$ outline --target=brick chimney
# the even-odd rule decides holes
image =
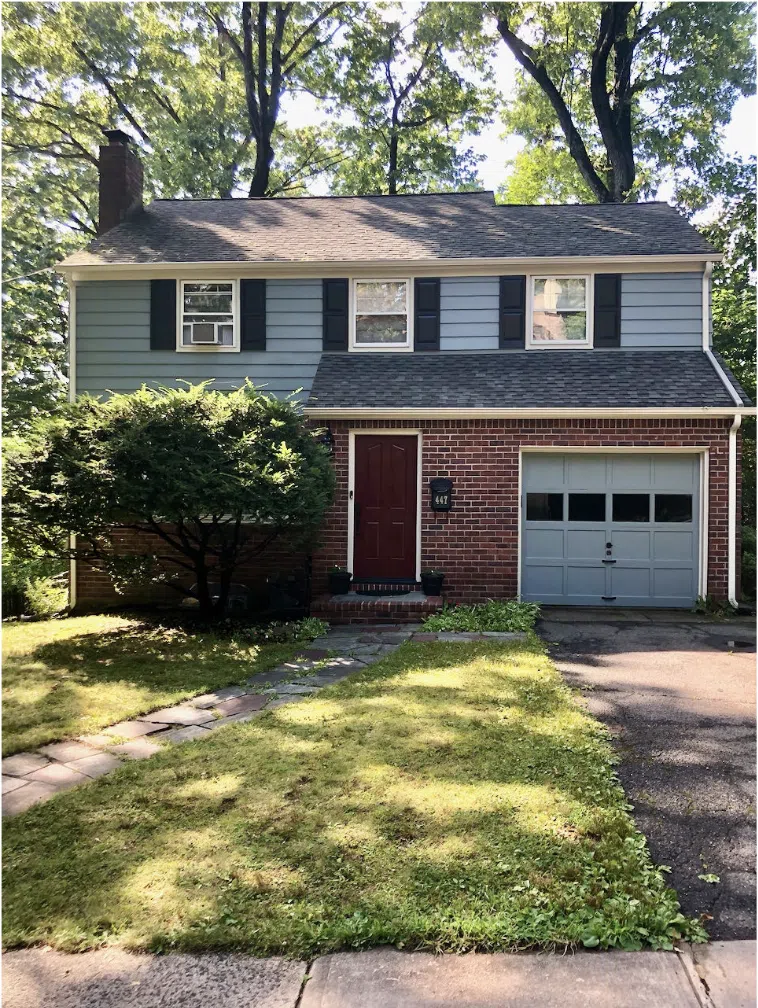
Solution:
[[[99,146],[99,213],[98,234],[103,234],[121,223],[132,213],[142,208],[143,188],[143,170],[141,162],[132,148],[133,140],[129,135],[118,129],[102,130],[110,143]]]

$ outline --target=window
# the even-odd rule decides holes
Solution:
[[[558,345],[562,346],[591,345],[588,303],[589,277],[532,277],[531,302],[531,321],[530,344],[536,346]]]
[[[589,493],[570,493],[568,501],[568,521],[591,522],[605,522],[606,501],[605,494]]]
[[[648,522],[650,518],[650,500],[648,494],[635,494],[613,493],[613,522]]]
[[[236,290],[234,281],[211,282],[181,281],[180,349],[228,351],[240,349],[235,318]]]
[[[655,522],[692,522],[692,494],[655,494]]]
[[[563,521],[563,493],[527,493],[526,508],[527,512],[526,517],[528,521]]]
[[[410,280],[355,280],[354,285],[354,312],[353,349],[410,349],[409,314],[409,298]]]

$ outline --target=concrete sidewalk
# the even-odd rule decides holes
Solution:
[[[742,941],[683,948],[678,952],[579,952],[575,954],[476,954],[435,956],[427,953],[408,953],[389,948],[326,955],[309,964],[277,958],[259,959],[238,954],[140,956],[115,949],[72,955],[39,948],[6,953],[3,957],[3,1008],[339,1008],[609,1008],[755,1008],[755,942]]]

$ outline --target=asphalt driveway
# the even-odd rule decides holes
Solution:
[[[568,683],[581,689],[590,710],[609,727],[616,738],[620,757],[619,776],[634,807],[635,822],[646,836],[655,862],[671,866],[671,879],[687,915],[706,914],[705,924],[713,939],[746,939],[755,937],[755,628],[750,622],[704,623],[671,613],[653,614],[618,613],[610,622],[607,612],[547,611],[538,628]],[[718,875],[719,882],[705,882],[698,875]]]

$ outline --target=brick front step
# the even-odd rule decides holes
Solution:
[[[426,616],[440,610],[443,605],[443,599],[438,596],[426,596],[419,592],[413,592],[410,596],[386,597],[375,597],[359,596],[354,593],[347,595],[332,596],[326,595],[314,599],[311,608],[311,615],[325,620],[333,624],[362,623],[386,624],[418,623]]]

